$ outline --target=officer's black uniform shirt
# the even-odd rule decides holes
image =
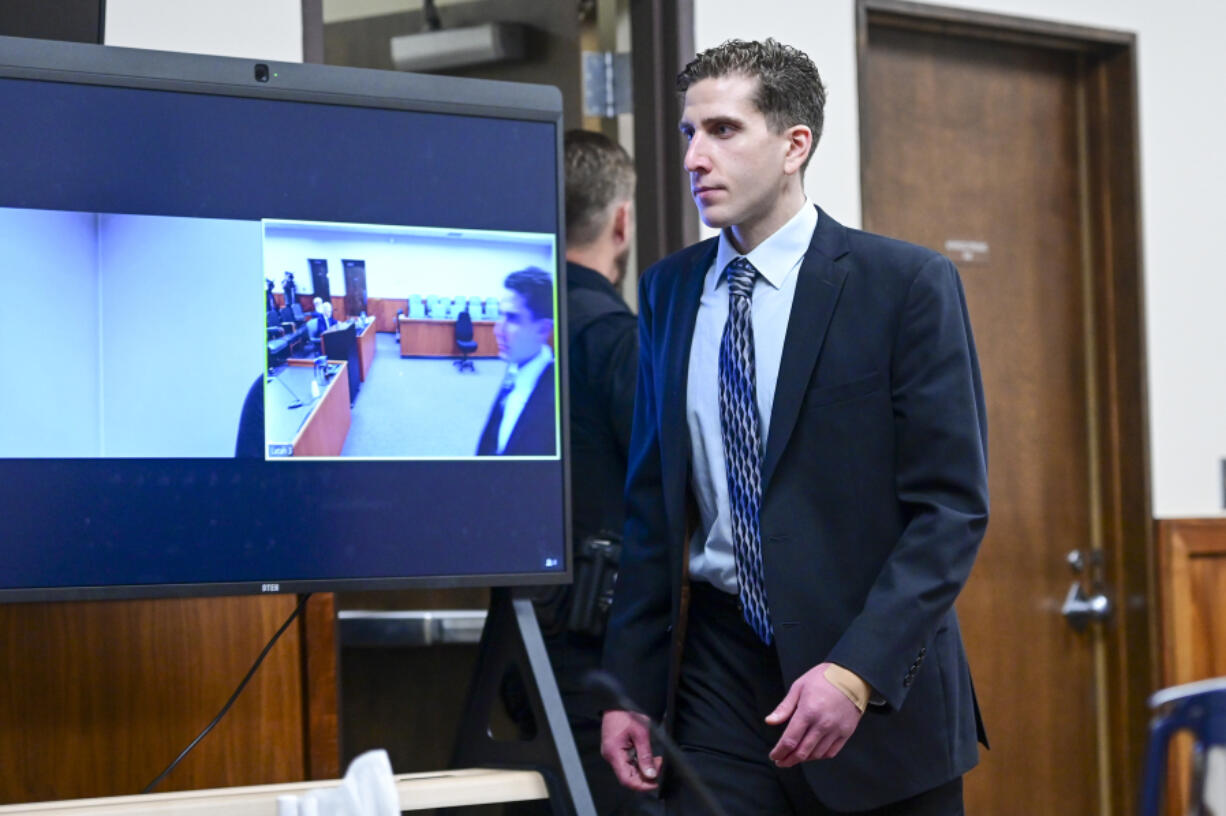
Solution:
[[[638,360],[637,319],[612,284],[595,270],[568,261],[569,382],[571,427],[572,519],[575,544],[587,536],[609,531],[620,536],[624,519],[624,488],[633,412]]]

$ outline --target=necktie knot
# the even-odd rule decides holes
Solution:
[[[740,297],[751,298],[755,281],[758,271],[748,259],[742,256],[734,259],[725,267],[725,274],[729,285],[730,297]]]
[[[504,375],[500,388],[498,396],[499,400],[504,400],[514,387],[517,375],[514,371],[508,370]]]

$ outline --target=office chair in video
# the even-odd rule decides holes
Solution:
[[[1181,730],[1191,731],[1195,740],[1187,814],[1199,814],[1224,812],[1218,809],[1206,810],[1207,798],[1226,800],[1226,770],[1220,770],[1216,778],[1209,779],[1206,775],[1211,753],[1226,751],[1226,676],[1182,685],[1162,690],[1151,696],[1149,704],[1156,714],[1151,724],[1144,777],[1141,816],[1159,816],[1166,779],[1167,754],[1171,738]],[[1215,801],[1219,809],[1226,803]]]
[[[487,297],[485,304],[485,319],[490,320],[495,320],[498,318],[500,310],[500,303],[498,298],[494,297]]]
[[[306,336],[298,353],[298,357],[311,358],[320,354],[322,345],[320,338],[323,333],[328,328],[326,318],[321,314],[317,313],[308,318],[303,328],[306,332]]]
[[[291,355],[295,345],[301,343],[301,333],[290,323],[282,323],[279,310],[268,310],[266,318],[267,361],[267,367],[269,371],[277,366],[284,364]]]
[[[453,361],[453,363],[461,373],[466,370],[475,372],[475,366],[468,356],[476,351],[478,344],[474,339],[473,325],[470,313],[466,309],[457,315],[455,323],[455,343],[462,355],[460,359]]]
[[[301,320],[296,318],[292,307],[282,307],[279,312],[279,323],[285,333],[285,337],[291,349],[290,356],[302,356],[304,347],[309,341],[309,331],[305,317]]]

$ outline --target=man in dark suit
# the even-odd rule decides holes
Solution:
[[[640,365],[627,486],[627,524],[604,661],[648,715],[662,718],[729,814],[839,813],[961,814],[961,775],[975,765],[983,733],[953,604],[967,577],[987,523],[986,424],[980,377],[960,280],[951,262],[928,249],[843,227],[807,200],[801,178],[821,131],[825,94],[816,68],[805,54],[767,39],[763,44],[732,41],[698,55],[677,79],[684,98],[685,166],[701,217],[722,234],[669,257],[644,273],[640,289]],[[603,715],[602,752],[623,784],[639,791],[656,788],[660,764],[640,716],[612,709]],[[666,792],[681,813],[702,812],[690,788],[670,783]]]
[[[529,267],[510,274],[503,283],[507,291],[500,304],[500,314],[494,330],[500,357],[508,362],[507,370],[478,443],[476,455],[544,456],[556,454],[556,391],[551,340],[553,332],[553,281],[548,273],[536,267]]]
[[[331,302],[326,301],[321,303],[319,310],[319,319],[321,323],[321,332],[338,325],[338,321],[333,317],[333,308]]]

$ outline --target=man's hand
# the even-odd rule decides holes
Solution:
[[[640,714],[618,710],[609,710],[603,714],[601,754],[611,766],[620,784],[635,791],[651,791],[657,787],[657,779],[663,758],[653,757],[646,717]]]
[[[827,680],[824,673],[829,664],[822,663],[805,673],[793,683],[783,701],[766,718],[767,725],[789,724],[769,756],[779,767],[790,767],[807,760],[832,758],[836,756],[858,725],[862,713],[845,694]]]

